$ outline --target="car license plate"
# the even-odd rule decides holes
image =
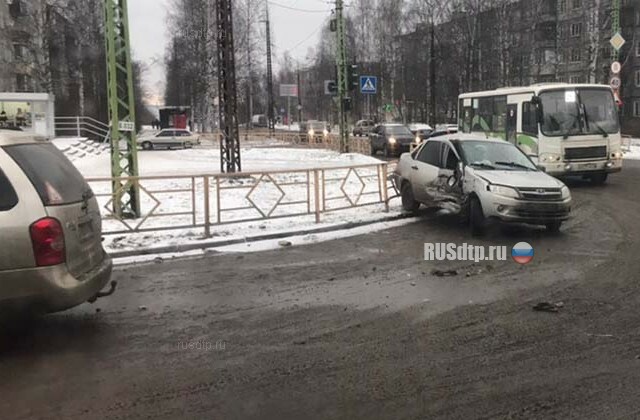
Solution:
[[[599,166],[595,163],[589,163],[581,165],[581,168],[586,170],[593,169],[597,169],[598,167]]]

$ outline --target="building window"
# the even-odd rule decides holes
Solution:
[[[640,70],[636,70],[635,75],[635,85],[636,87],[640,87]]]
[[[581,6],[581,0],[572,0],[572,8],[575,9],[579,9]]]
[[[640,101],[636,101],[634,102],[633,113],[634,117],[640,117]]]
[[[577,76],[571,76],[570,79],[570,83],[574,84],[583,83],[584,83],[584,78],[583,76],[579,76],[575,75]]]
[[[14,44],[13,47],[13,57],[15,61],[24,61],[28,56],[28,50],[26,46],[22,44]]]
[[[17,75],[16,76],[16,91],[21,92],[28,92],[32,90],[32,80],[30,76],[25,74],[19,74]]]
[[[577,37],[581,35],[582,31],[582,23],[575,23],[571,24],[571,36],[573,37]]]
[[[572,49],[571,52],[571,62],[575,63],[576,62],[580,62],[581,60],[581,53],[579,49]]]
[[[560,13],[561,12],[566,12],[567,0],[561,0],[558,2],[559,6],[558,5]]]
[[[635,48],[635,53],[637,57],[640,57],[640,42],[637,42]]]

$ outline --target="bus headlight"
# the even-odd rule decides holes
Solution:
[[[611,158],[614,159],[621,159],[623,156],[622,152],[618,151],[611,154]]]
[[[389,144],[394,145],[398,142],[397,141],[394,137],[390,137],[388,140]]]
[[[544,153],[546,154],[541,154],[539,157],[539,162],[548,163],[560,162],[562,160],[562,156],[561,156],[557,154],[548,153]]]
[[[415,141],[416,144],[420,144],[421,140],[420,136],[416,136]]]
[[[567,186],[563,186],[561,189],[562,199],[567,199],[571,197],[570,191],[568,187]]]
[[[513,188],[499,185],[489,185],[488,190],[494,194],[510,198],[520,198],[520,193],[519,195],[518,191]]]
[[[311,128],[308,132],[309,136],[314,136],[315,134],[314,130],[312,129]]]
[[[323,132],[323,134],[325,137],[328,136],[329,133],[327,129],[324,129]]]

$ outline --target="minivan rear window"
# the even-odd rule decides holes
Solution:
[[[27,144],[4,147],[5,152],[19,165],[35,187],[45,206],[63,205],[81,202],[86,199],[93,197],[93,193],[83,177],[73,164],[68,160],[60,150],[50,143],[43,144]]]
[[[18,204],[18,198],[14,188],[7,177],[4,172],[0,168],[0,212],[11,210],[13,208]]]

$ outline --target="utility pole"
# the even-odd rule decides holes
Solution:
[[[430,30],[430,71],[429,69],[430,77],[430,121],[427,122],[435,129],[436,119],[436,96],[436,65],[435,42],[435,24],[433,21]]]
[[[105,0],[105,13],[106,25],[105,29],[107,70],[108,103],[111,139],[111,165],[113,201],[113,211],[116,216],[122,218],[135,218],[140,217],[139,187],[137,181],[130,178],[138,176],[137,146],[135,120],[135,104],[133,86],[133,77],[129,39],[127,0]]]
[[[253,98],[253,88],[252,55],[252,41],[251,37],[252,31],[252,4],[251,0],[247,1],[247,25],[246,29],[247,33],[247,47],[248,87],[248,117],[247,128],[253,128],[253,111],[254,107]]]
[[[345,38],[344,7],[343,0],[336,0],[336,22],[337,44],[338,51],[337,54],[337,76],[339,107],[340,146],[341,153],[348,153],[349,149],[348,144],[349,137],[348,130],[347,112],[346,105],[348,100],[347,95],[349,91],[347,77],[347,71],[346,36]]]
[[[301,77],[299,65],[297,67],[297,79],[298,95],[297,100],[298,98],[298,103],[297,107],[298,113],[298,123],[301,124],[302,122],[302,101],[301,96],[302,98],[301,81]]]
[[[233,173],[241,171],[240,142],[237,115],[237,99],[233,34],[232,11],[232,0],[216,0],[217,46],[219,115],[220,123],[220,132],[221,172]]]
[[[275,120],[274,111],[275,105],[273,87],[272,59],[271,48],[270,25],[268,2],[267,0],[266,5],[266,18],[265,22],[266,26],[266,35],[267,71],[267,82],[268,104],[268,124],[269,132],[272,137],[275,133]]]

